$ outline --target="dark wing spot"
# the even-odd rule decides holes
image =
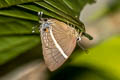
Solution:
[[[49,32],[48,28],[44,28],[43,31],[45,32]]]

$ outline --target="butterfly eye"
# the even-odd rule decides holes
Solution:
[[[45,21],[49,20],[45,18],[44,21]]]

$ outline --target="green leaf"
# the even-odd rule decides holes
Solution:
[[[33,4],[26,4],[22,5],[19,5],[19,7],[32,11],[37,13],[38,12],[42,11],[44,14],[45,15],[53,17],[59,19],[64,20],[66,19],[61,19],[58,15],[50,11],[45,10],[45,9],[40,7],[39,5],[39,7]],[[36,13],[36,15],[37,15],[37,14]],[[38,18],[37,17],[37,19],[38,19]]]
[[[40,38],[36,36],[21,36],[15,35],[17,36],[8,36],[0,37],[0,65],[12,59],[22,53],[25,52],[25,51],[30,49],[39,44],[40,40]]]
[[[65,22],[69,21],[75,23],[76,23],[75,20],[71,19],[73,18],[71,17],[70,16],[65,14],[52,6],[51,6],[48,4],[44,2],[37,2],[35,3],[45,8],[54,13],[58,16],[60,16],[61,19],[62,17],[66,19],[67,21]],[[56,19],[58,18],[54,16]]]
[[[75,14],[70,12],[72,12],[72,10],[66,5],[65,4],[63,1],[64,0],[44,0],[44,1],[54,7],[62,12],[64,12],[66,14],[71,15],[75,17]]]
[[[0,16],[1,20],[0,18],[0,36],[9,35],[21,34],[25,35],[23,34],[32,34],[32,28],[35,24],[35,22],[31,21],[24,20],[22,19],[18,19],[10,17],[9,18],[6,16]]]
[[[25,19],[20,19],[9,17],[9,18],[6,16],[0,16],[1,20],[0,18],[0,64],[2,64],[17,56],[27,50],[30,49],[35,46],[40,42],[40,37],[41,36],[37,35],[32,34],[32,27],[35,23],[31,21],[23,20]]]
[[[20,4],[25,3],[38,1],[43,1],[41,0],[0,0],[0,8],[9,7],[11,6]]]
[[[67,0],[62,0],[72,11],[73,12],[75,13],[73,14],[77,14],[75,16],[78,16],[78,18],[80,17],[78,15],[80,15],[80,13],[84,6],[88,3],[94,3],[96,1],[94,0],[83,0],[85,1],[81,0],[73,0],[75,1]]]
[[[9,7],[11,8],[1,9],[0,11],[0,15],[8,16],[13,17],[24,19],[36,21],[38,21],[38,19],[37,15],[34,15],[26,11],[22,11],[24,10],[18,7]]]

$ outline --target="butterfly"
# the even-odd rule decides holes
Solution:
[[[51,72],[52,71],[53,71],[59,68],[69,57],[75,48],[76,46],[76,42],[81,40],[81,38],[75,28],[72,27],[65,23],[55,19],[49,18],[51,19],[45,18],[41,18],[40,16],[40,20],[39,23],[41,23],[40,28],[40,34],[42,45],[43,52],[43,56],[45,61],[45,63]],[[37,13],[40,15],[42,15],[42,12]]]

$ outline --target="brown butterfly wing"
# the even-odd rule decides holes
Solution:
[[[69,56],[70,56],[70,55],[74,49],[76,45],[76,34],[77,34],[75,29],[74,29],[68,25],[65,24],[65,23],[58,21],[54,19],[52,19],[50,20],[54,23],[56,23],[52,25],[53,31],[53,35],[54,33],[55,38],[58,43],[62,48],[65,53]]]
[[[76,38],[74,33],[74,29],[73,31],[72,28],[65,24],[65,23],[58,21],[54,19],[53,19],[48,20],[54,23],[52,25],[51,23],[52,29],[52,31],[55,38],[57,42],[60,46],[64,52],[69,57],[70,55],[73,51],[76,45]],[[56,47],[51,37],[50,32],[45,32],[47,33],[42,33],[41,36],[43,50],[43,54],[45,61],[46,64],[51,71],[53,71],[60,67],[66,60],[64,57]]]

